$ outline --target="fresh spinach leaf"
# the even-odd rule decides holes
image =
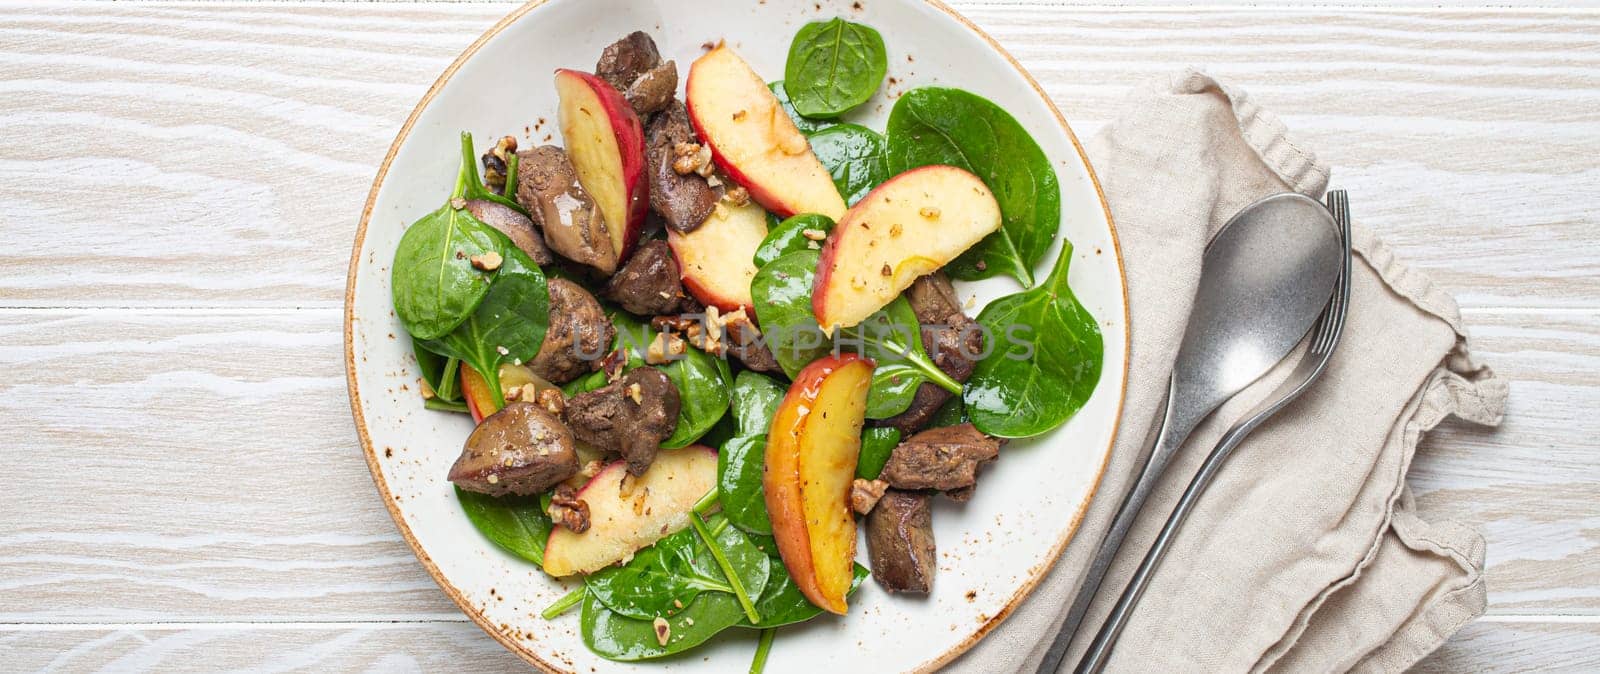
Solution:
[[[798,130],[804,134],[810,134],[832,126],[837,122],[831,120],[813,119],[802,116],[794,107],[788,94],[783,79],[769,84],[769,88],[777,99],[780,105],[796,126]]]
[[[982,179],[995,195],[1004,219],[1000,230],[992,234],[944,268],[949,275],[960,280],[977,280],[1005,272],[1027,287],[1034,285],[1032,270],[1048,250],[1060,225],[1060,189],[1056,173],[1049,159],[1025,129],[1008,112],[980,96],[958,89],[923,87],[904,93],[894,106],[886,127],[889,172],[892,176],[923,165],[945,164],[967,169]]]
[[[413,338],[412,341],[414,354],[417,361],[422,378],[433,391],[435,399],[447,402],[460,402],[460,394],[456,384],[458,360],[429,351],[420,340]]]
[[[732,394],[732,404],[733,414],[737,421],[737,434],[742,436],[759,435],[764,436],[768,433],[772,418],[787,392],[786,388],[769,377],[750,370],[746,370],[739,373],[735,379]]]
[[[641,550],[625,565],[608,568],[589,575],[584,581],[589,592],[612,610],[631,618],[651,620],[658,616],[669,616],[685,608],[702,592],[733,593],[733,589],[713,558],[709,549],[692,529],[685,529],[668,536]],[[771,565],[770,559],[735,528],[723,525],[715,537],[724,554],[750,593],[757,595],[766,587]]]
[[[763,620],[758,624],[753,624],[746,618],[737,623],[740,627],[768,628],[804,622],[821,614],[822,610],[805,598],[781,564],[781,559],[774,557],[774,576],[756,603],[756,608]],[[871,571],[857,562],[854,566],[852,583],[849,594],[853,595]],[[776,555],[775,544],[771,548]]]
[[[689,348],[683,357],[659,368],[676,384],[680,394],[680,410],[677,425],[672,435],[660,444],[663,449],[683,448],[701,438],[728,412],[730,404],[730,389],[733,383],[731,367],[726,359],[716,357],[694,348]]]
[[[819,255],[817,250],[801,250],[785,254],[760,268],[752,280],[751,288],[755,311],[759,319],[770,350],[788,377],[793,378],[804,366],[830,352],[831,344],[816,322],[811,305],[812,286]]]
[[[888,169],[885,137],[873,130],[854,124],[840,124],[810,135],[809,140],[813,151],[821,163],[830,173],[838,191],[849,206],[854,204],[891,176]]]
[[[953,396],[946,401],[935,413],[929,424],[929,428],[953,426],[968,422],[964,403],[960,396]]]
[[[796,251],[820,249],[820,243],[806,236],[807,231],[819,232],[825,235],[832,230],[835,224],[831,218],[820,214],[807,213],[795,215],[776,224],[770,224],[768,233],[758,247],[753,260],[756,267],[761,268],[785,254]]]
[[[662,617],[668,624],[666,644],[662,645],[657,638],[653,621],[630,618],[608,608],[590,593],[584,596],[580,621],[581,634],[587,647],[597,655],[615,661],[634,661],[658,658],[692,649],[728,627],[739,624],[745,617],[740,606],[731,593],[707,592],[699,595],[681,611],[669,617]]]
[[[490,275],[473,267],[469,258],[491,252],[501,253],[494,230],[464,210],[458,210],[448,203],[409,226],[397,246],[391,274],[391,281],[396,315],[408,333],[415,338],[426,340],[441,338],[467,320],[489,291]]]
[[[856,475],[863,479],[872,480],[878,477],[900,439],[900,433],[898,429],[887,427],[864,428]]]
[[[803,116],[817,118],[835,117],[867,101],[878,88],[887,73],[887,56],[882,36],[872,27],[835,18],[829,21],[809,23],[797,31],[787,57],[784,83],[796,110]]]
[[[1042,434],[1066,422],[1085,404],[1099,382],[1103,358],[1103,337],[1096,319],[1077,301],[1067,282],[1072,248],[1068,243],[1062,250],[1049,277],[1036,288],[997,299],[984,308],[977,319],[993,336],[1005,335],[1011,344],[1004,348],[997,348],[976,364],[963,396],[967,413],[978,430],[999,438],[1023,438]],[[1019,333],[1014,326],[1026,328]]]
[[[915,369],[919,376],[954,393],[959,393],[963,386],[940,369],[927,354],[921,341],[920,324],[908,301],[901,295],[855,327],[841,330],[838,343],[871,359],[880,365],[903,364]]]
[[[498,231],[492,233],[502,245],[502,264],[495,274],[493,284],[475,312],[454,330],[438,339],[424,341],[424,346],[430,350],[461,360],[480,373],[497,373],[502,362],[530,361],[537,355],[548,327],[549,294],[544,276],[537,265]],[[497,376],[485,376],[484,380],[499,404],[503,405],[503,396]]]
[[[502,549],[542,567],[544,548],[552,528],[552,522],[537,497],[495,497],[455,488],[456,495],[469,520],[479,532]]]
[[[719,501],[724,515],[736,526],[751,533],[771,534],[771,521],[766,507],[763,487],[764,457],[767,439],[764,431],[757,435],[744,435],[736,437],[723,444],[718,454],[719,468]]]
[[[699,439],[698,444],[713,448],[720,447],[739,435],[736,421],[733,414],[725,414]]]
[[[874,370],[867,404],[866,417],[872,419],[885,419],[904,412],[912,405],[917,389],[927,380],[918,369],[906,363],[889,362],[877,365]]]

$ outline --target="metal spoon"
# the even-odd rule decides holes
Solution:
[[[1206,248],[1197,294],[1171,376],[1161,418],[1146,441],[1144,467],[1099,546],[1066,619],[1036,671],[1055,674],[1125,536],[1177,450],[1199,422],[1282,360],[1307,332],[1328,301],[1339,269],[1340,241],[1330,214],[1318,202],[1296,193],[1269,196],[1242,209],[1227,222]]]
[[[1327,194],[1328,206],[1340,228],[1342,260],[1333,295],[1317,322],[1307,352],[1284,382],[1223,435],[1187,488],[1161,531],[1075,670],[1079,674],[1096,674],[1102,671],[1123,629],[1175,536],[1232,451],[1254,430],[1301,395],[1324,373],[1341,337],[1350,294],[1350,226],[1347,195],[1342,189]]]

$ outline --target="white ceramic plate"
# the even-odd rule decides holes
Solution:
[[[944,6],[923,0],[788,2],[745,0],[554,0],[523,7],[492,28],[443,73],[400,132],[377,176],[356,237],[346,301],[346,357],[353,414],[375,482],[403,535],[443,590],[485,631],[526,660],[549,670],[585,672],[623,667],[592,655],[581,642],[576,611],[549,623],[536,614],[572,587],[499,550],[470,525],[444,477],[472,426],[465,416],[424,410],[415,386],[418,374],[410,343],[391,310],[389,264],[405,226],[445,201],[457,171],[459,131],[472,131],[481,146],[507,132],[519,136],[525,147],[560,140],[553,123],[556,103],[551,74],[557,66],[591,70],[604,45],[633,30],[646,30],[684,72],[706,42],[725,39],[765,77],[780,80],[790,39],[805,22],[841,16],[873,26],[883,34],[890,57],[889,85],[850,118],[880,131],[897,94],[913,87],[935,83],[967,89],[999,103],[1022,123],[1054,161],[1061,182],[1062,233],[1076,245],[1069,281],[1081,301],[1102,323],[1106,352],[1101,381],[1089,402],[1068,424],[1044,437],[1006,445],[999,461],[983,473],[975,499],[963,505],[939,498],[933,517],[940,559],[934,590],[929,597],[891,596],[869,581],[852,600],[848,618],[822,618],[780,631],[767,666],[768,672],[928,671],[958,656],[1005,618],[1048,570],[1070,538],[1099,480],[1117,425],[1126,375],[1127,327],[1124,281],[1113,226],[1086,158],[1057,110],[1020,66],[982,32]],[[755,646],[755,632],[733,629],[685,656],[631,666],[650,671],[735,671],[747,666]],[[1014,281],[1002,278],[959,286],[963,297],[975,294],[978,305],[1018,289]],[[1039,266],[1040,278],[1056,255],[1054,248]]]

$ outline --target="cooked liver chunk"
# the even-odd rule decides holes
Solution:
[[[504,234],[537,265],[548,265],[555,260],[530,218],[512,208],[501,203],[484,199],[466,201],[466,208],[474,217]]]
[[[640,367],[602,388],[574,396],[567,402],[564,412],[566,422],[578,440],[604,450],[620,454],[627,464],[628,472],[636,476],[644,473],[653,461],[661,441],[669,437],[675,430],[680,408],[679,391],[666,375],[653,367]]]
[[[997,458],[1000,441],[982,434],[971,423],[936,428],[923,431],[904,441],[894,449],[880,476],[896,489],[922,489],[955,490],[970,487],[975,484],[977,471],[980,466]]]
[[[719,192],[710,186],[705,178],[693,172],[681,176],[673,169],[674,149],[679,143],[694,143],[696,139],[684,105],[673,99],[663,110],[652,118],[646,129],[651,208],[665,220],[667,225],[680,232],[687,233],[699,227],[712,212],[720,198]]]
[[[886,492],[867,517],[867,544],[872,575],[883,588],[891,592],[907,592],[926,593],[930,591],[936,569],[936,549],[931,524],[930,498],[927,494],[890,489]]]
[[[660,54],[652,38],[644,31],[635,31],[606,47],[596,65],[595,73],[610,84],[619,92],[624,92],[638,77],[661,64]]]
[[[547,145],[516,153],[519,160],[516,195],[516,201],[529,211],[533,221],[543,229],[545,242],[551,250],[565,258],[593,268],[603,275],[609,275],[615,271],[618,261],[606,223],[595,202],[577,181],[576,172],[566,152],[560,147]]]
[[[537,494],[573,476],[579,469],[573,434],[560,420],[534,403],[514,402],[482,421],[468,437],[461,455],[449,471],[448,479],[463,489],[495,496]]]
[[[661,240],[652,240],[642,244],[628,261],[610,278],[603,295],[631,313],[646,316],[673,314],[683,310],[687,299],[681,280],[680,268],[667,243]]]
[[[550,297],[549,326],[538,353],[529,367],[540,377],[557,384],[566,383],[594,369],[610,348],[615,332],[615,328],[596,299],[586,290],[577,284],[562,278],[549,278],[548,285]]]

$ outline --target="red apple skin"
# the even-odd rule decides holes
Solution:
[[[837,198],[837,212],[830,212],[832,208],[808,207],[791,203],[771,185],[762,184],[750,176],[718,149],[701,115],[696,114],[695,99],[687,94],[694,91],[698,69],[692,64],[685,82],[685,88],[690,120],[698,138],[711,147],[713,161],[727,177],[746,189],[753,200],[781,219],[791,217],[800,212],[819,212],[837,220],[846,206],[842,197]],[[781,106],[764,82],[760,82],[758,77],[759,87],[751,88],[751,95],[760,97],[763,102],[777,107],[781,110]],[[784,112],[783,121],[794,127]],[[718,45],[715,51],[729,49],[724,45]],[[815,158],[808,145],[804,152]],[[799,134],[798,129],[793,129],[794,134]],[[702,56],[695,64],[706,58]],[[827,171],[823,170],[822,175],[827,176]]]
[[[618,148],[622,155],[623,179],[628,196],[626,205],[627,213],[618,253],[618,266],[629,258],[635,249],[643,229],[649,205],[648,175],[643,127],[635,112],[622,95],[606,81],[593,74],[569,69],[556,69],[557,77],[574,77],[582,81],[592,89],[604,107],[616,138]],[[619,226],[608,221],[607,227]]]

